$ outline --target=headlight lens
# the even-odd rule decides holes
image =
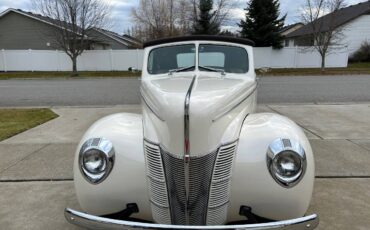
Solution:
[[[81,148],[79,156],[79,163],[80,171],[87,181],[93,184],[98,184],[105,180],[108,176],[113,168],[115,157],[115,153],[113,148],[113,144],[108,140],[103,138],[93,138],[86,141]]]
[[[267,165],[272,176],[279,184],[285,187],[292,187],[296,185],[302,178],[304,174],[306,167],[306,158],[305,153],[303,149],[299,143],[293,140],[285,139],[278,139],[271,144],[268,151],[267,156]]]
[[[98,174],[104,172],[106,168],[106,159],[105,154],[101,151],[96,149],[93,149],[86,151],[83,157],[83,164],[85,169],[90,173],[94,174]]]

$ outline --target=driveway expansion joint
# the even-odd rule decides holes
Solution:
[[[6,171],[12,167],[16,165],[24,160],[28,159],[31,156],[51,145],[50,143],[48,144],[46,144],[40,148],[39,148],[36,150],[30,153],[26,156],[18,160],[1,171],[0,172],[0,178],[2,174]]]
[[[315,133],[309,129],[300,124],[296,122],[300,127],[308,132],[322,140],[324,140],[324,138]],[[274,112],[280,115],[285,116],[287,115],[285,115],[272,107],[271,105],[266,104],[265,106],[270,109]]]

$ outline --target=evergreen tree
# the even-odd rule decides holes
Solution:
[[[280,5],[279,0],[251,0],[248,4],[246,11],[246,19],[241,21],[239,25],[241,28],[241,36],[252,40],[255,42],[257,47],[267,47],[271,46],[274,48],[279,49],[283,47],[283,36],[279,32],[284,26],[286,15],[280,18],[280,11],[279,9]]]
[[[214,35],[219,33],[220,31],[220,25],[217,21],[216,16],[216,11],[212,12],[213,6],[213,0],[200,0],[199,9],[199,17],[196,18],[194,26],[193,34],[197,34]]]

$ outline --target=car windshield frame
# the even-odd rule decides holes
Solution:
[[[211,42],[196,42],[192,43],[186,42],[188,43],[175,44],[171,44],[155,47],[149,51],[147,58],[147,63],[146,70],[149,75],[173,75],[174,73],[199,71],[202,72],[219,72],[225,74],[245,74],[249,73],[250,69],[250,59],[248,50],[244,47],[239,45],[227,44],[220,43],[216,42],[215,43]],[[240,49],[243,53],[244,51],[246,60],[245,65],[245,71],[237,72],[231,72],[224,68],[205,66],[200,65],[201,58],[200,55],[201,55],[200,48],[202,46],[228,47],[231,48]],[[185,67],[172,68],[162,72],[157,72],[150,68],[150,59],[154,51],[161,49],[178,47],[183,46],[193,46],[194,50],[194,57],[194,65],[185,66]],[[220,71],[214,71],[218,69]],[[227,56],[225,56],[226,61]]]

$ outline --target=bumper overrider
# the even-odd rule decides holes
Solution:
[[[67,208],[65,211],[65,216],[68,222],[75,225],[85,228],[90,229],[105,229],[110,230],[121,229],[198,229],[202,230],[223,229],[245,229],[250,230],[273,229],[296,230],[307,230],[314,229],[318,226],[319,222],[319,217],[315,214],[300,218],[288,220],[257,224],[235,225],[209,226],[191,226],[171,225],[167,225],[127,221],[105,218],[84,213]]]

